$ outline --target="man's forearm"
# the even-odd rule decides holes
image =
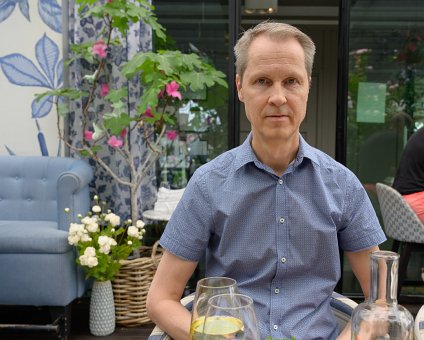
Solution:
[[[189,334],[191,319],[191,315],[189,311],[183,306],[178,302],[171,300],[163,300],[155,307],[153,312],[150,316],[153,322],[169,335],[172,339],[177,340],[186,340],[189,338]]]

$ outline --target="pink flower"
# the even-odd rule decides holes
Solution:
[[[147,118],[148,117],[153,118],[154,116],[151,112],[151,108],[147,108],[144,114]]]
[[[85,130],[84,133],[84,139],[87,141],[89,141],[93,140],[93,136],[94,132],[89,130]]]
[[[126,128],[122,129],[122,130],[120,134],[121,138],[124,139],[126,137],[127,133],[127,129]]]
[[[182,99],[181,93],[178,90],[180,86],[177,82],[173,81],[170,83],[166,84],[166,91],[168,95],[172,97],[179,98],[179,100],[183,100]]]
[[[101,84],[100,92],[100,96],[104,97],[108,95],[110,90],[109,87],[109,85],[105,83]]]
[[[123,143],[123,141],[115,136],[111,136],[113,137],[110,137],[108,141],[107,140],[108,145],[112,147],[113,148],[117,148],[122,147]]]
[[[170,131],[166,131],[166,137],[171,141],[175,140],[178,135],[177,131],[173,130],[168,130]]]
[[[99,40],[93,45],[92,50],[93,55],[97,55],[101,58],[105,58],[107,56],[106,51],[107,45],[101,40]]]

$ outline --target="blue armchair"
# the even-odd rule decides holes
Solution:
[[[75,249],[67,242],[70,221],[77,221],[77,214],[85,214],[90,210],[89,183],[93,176],[91,167],[83,161],[70,158],[31,156],[0,156],[0,301],[0,305],[65,307],[69,309],[70,303],[75,299],[82,296],[85,291],[85,283],[84,274],[75,262],[76,256]],[[69,326],[64,318],[65,331],[69,331]],[[72,209],[70,214],[63,212],[66,207]]]

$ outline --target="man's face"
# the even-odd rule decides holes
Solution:
[[[251,123],[254,143],[290,141],[295,143],[298,138],[299,127],[305,116],[309,89],[309,80],[305,66],[304,53],[300,44],[293,38],[277,41],[272,40],[264,36],[259,36],[252,43],[248,51],[247,66],[242,79],[237,74],[236,83],[239,98],[245,105],[246,116]]]

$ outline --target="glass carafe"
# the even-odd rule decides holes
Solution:
[[[377,340],[381,339],[402,340],[413,340],[413,334],[414,320],[410,312],[405,308],[397,303],[397,292],[398,276],[399,254],[388,251],[375,251],[370,256],[370,295],[368,300],[358,305],[353,312],[352,317],[352,340]]]

